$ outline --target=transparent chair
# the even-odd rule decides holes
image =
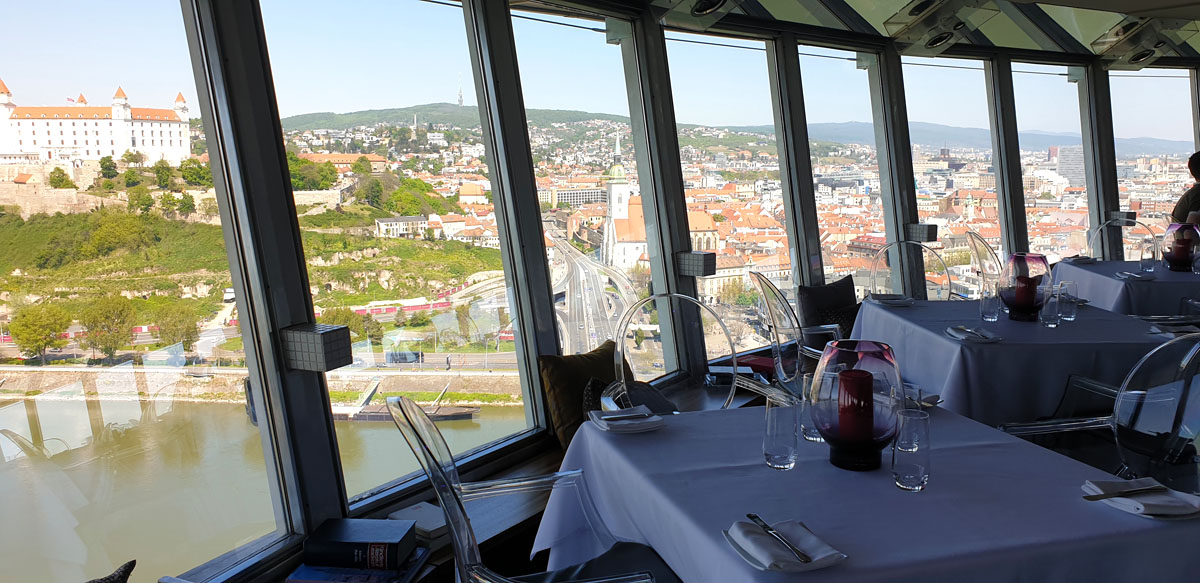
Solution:
[[[771,390],[763,383],[739,373],[735,343],[728,327],[714,310],[693,298],[679,294],[656,294],[643,299],[630,306],[620,320],[614,353],[615,381],[602,392],[601,403],[604,409],[621,409],[643,404],[655,410],[654,402],[664,403],[658,409],[670,404],[675,411],[685,411],[715,408],[711,395],[716,397],[722,409],[733,406],[738,389],[744,389],[767,397]],[[653,387],[647,381],[661,379],[678,370],[688,370],[686,366],[674,365],[676,351],[668,351],[666,342],[683,342],[684,354],[699,361],[690,375],[683,375],[676,386]],[[665,339],[659,331],[659,322],[671,323],[676,328],[670,338]],[[665,308],[671,317],[658,318]],[[698,387],[697,378],[703,378],[703,387]]]
[[[1110,415],[1010,424],[1000,426],[1005,432],[1020,436],[1035,436],[1100,429],[1107,438],[1094,441],[1089,447],[1076,447],[1064,453],[1125,478],[1152,477],[1170,488],[1191,493],[1200,493],[1200,459],[1197,455],[1197,440],[1200,434],[1200,334],[1188,334],[1163,343],[1143,357],[1125,378],[1117,393]]]
[[[449,448],[435,425],[418,405],[407,397],[388,397],[387,403],[390,414],[430,481],[446,519],[455,560],[456,582],[462,583],[570,582],[579,581],[610,583],[642,583],[679,581],[651,548],[634,543],[618,542],[607,529],[592,503],[581,470],[559,472],[543,476],[461,483]],[[480,552],[464,503],[473,500],[502,495],[571,488],[578,494],[583,515],[591,532],[607,551],[595,558],[579,565],[542,574],[505,577],[487,569],[482,563]]]
[[[775,380],[778,387],[771,387],[775,391],[783,390],[793,395],[800,395],[804,391],[799,385],[804,372],[803,333],[798,319],[780,290],[763,274],[751,271],[750,275],[759,288],[766,311],[773,359],[775,367]],[[786,398],[776,397],[774,401],[787,402]],[[818,350],[815,357],[819,358],[820,353]]]
[[[971,253],[972,269],[979,282],[979,287],[974,291],[978,292],[983,289],[985,282],[998,282],[1004,267],[995,251],[980,234],[974,231],[967,231],[966,236]]]
[[[897,257],[902,253],[918,253],[922,256],[925,272],[922,279],[925,283],[925,299],[936,300],[952,300],[953,279],[946,262],[935,250],[924,244],[916,241],[895,241],[885,246],[876,253],[872,262],[869,295],[886,294],[894,294],[905,295],[895,288],[900,279],[892,271],[893,256]],[[945,275],[945,283],[930,279],[930,273]]]
[[[1152,268],[1156,260],[1158,244],[1153,231],[1145,224],[1137,220],[1125,218],[1117,218],[1109,220],[1090,232],[1087,244],[1087,251],[1090,256],[1098,259],[1102,257],[1102,250],[1099,246],[1101,233],[1110,228],[1119,228],[1121,232],[1122,247],[1125,252],[1122,256],[1129,261],[1140,261],[1144,269]],[[1128,254],[1133,250],[1133,255]]]

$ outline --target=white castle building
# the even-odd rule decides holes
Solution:
[[[131,107],[124,91],[118,87],[111,106],[90,106],[82,94],[69,106],[20,106],[16,104],[8,87],[0,79],[0,161],[9,160],[27,163],[35,160],[65,162],[97,160],[107,155],[118,159],[128,150],[143,153],[147,165],[163,159],[176,166],[190,155],[190,137],[187,105],[181,93],[177,96],[173,109]]]

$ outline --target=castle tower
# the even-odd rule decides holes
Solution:
[[[174,107],[173,109],[181,121],[187,122],[189,119],[188,112],[189,110],[187,106],[186,101],[181,92],[176,96]]]
[[[0,81],[0,106],[4,106],[8,109],[10,114],[15,105],[12,101],[12,94],[1,78]]]
[[[73,104],[76,106],[84,106],[89,105],[84,95],[81,92],[78,97]]]
[[[112,117],[113,120],[123,120],[128,121],[132,119],[131,108],[128,101],[128,97],[121,87],[118,87],[113,97],[113,101],[112,108],[113,112]]]

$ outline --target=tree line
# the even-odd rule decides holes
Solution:
[[[51,349],[62,348],[68,344],[67,332],[74,319],[87,331],[80,341],[83,347],[101,352],[107,360],[112,361],[120,349],[133,346],[133,329],[139,322],[133,300],[119,296],[110,296],[91,300],[78,311],[75,317],[60,305],[46,303],[25,305],[16,311],[9,326],[12,340],[24,354],[39,356],[43,365],[46,361],[46,352]],[[160,343],[168,345],[181,343],[185,350],[191,350],[199,337],[199,324],[194,311],[179,302],[159,306],[151,312],[150,317],[157,328]]]

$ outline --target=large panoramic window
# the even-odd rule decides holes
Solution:
[[[561,348],[565,354],[585,352],[618,335],[619,320],[629,306],[650,294],[651,270],[648,242],[654,235],[647,225],[637,162],[628,113],[629,102],[622,65],[622,46],[606,42],[606,21],[530,14],[513,12],[514,37],[517,45],[529,133],[543,217],[547,260],[550,267]],[[586,93],[576,90],[587,85]],[[584,60],[588,67],[576,66]]]
[[[353,499],[420,469],[386,412],[385,397],[404,394],[422,404],[440,426],[455,455],[464,453],[528,428],[516,356],[517,344],[501,258],[499,234],[488,167],[461,8],[411,0],[372,3],[370,19],[355,11],[328,11],[323,4],[300,10],[294,3],[272,0],[262,5],[291,177],[318,322],[348,325],[354,338],[354,364],[327,374],[346,489]],[[327,44],[313,51],[313,41],[333,30],[356,30],[354,43]],[[314,75],[335,71],[339,81],[314,92]],[[422,56],[380,61],[369,54]],[[402,22],[404,35],[394,34]]]
[[[1030,251],[1046,255],[1051,262],[1077,254],[1088,254],[1089,221],[1087,184],[1081,131],[1078,89],[1066,66],[1039,65],[1023,63],[1013,63],[1013,84],[1021,158],[1022,178],[1029,247]]]
[[[781,184],[765,42],[670,32],[666,36],[685,190],[688,222],[692,250],[716,253],[716,273],[696,280],[698,300],[712,306],[729,327],[738,351],[759,347],[769,343],[762,331],[747,323],[756,321],[758,295],[749,278],[749,271],[763,272],[782,289],[794,288]]]
[[[1159,234],[1171,222],[1170,213],[1182,194],[1196,182],[1185,167],[1188,156],[1195,151],[1189,73],[1186,69],[1144,69],[1140,71],[1113,71],[1109,73],[1121,209],[1136,211],[1139,220],[1146,223]],[[1147,101],[1148,94],[1153,96],[1152,102]]]
[[[904,57],[903,70],[919,216],[922,222],[938,225],[938,241],[930,245],[948,267],[945,274],[941,263],[926,256],[925,263],[927,289],[950,289],[956,294],[970,296],[979,288],[978,276],[970,269],[970,253],[965,234],[973,230],[985,239],[999,252],[1001,236],[985,80],[982,62],[974,60],[941,58]]]
[[[892,195],[882,191],[869,77],[867,69],[875,59],[874,55],[817,47],[801,46],[799,59],[805,88],[805,100],[818,222],[820,233],[824,276],[827,284],[851,275],[861,299],[869,283],[871,260],[887,239],[884,217],[884,198]],[[822,87],[838,87],[839,91],[823,91]]]
[[[138,561],[132,580],[141,583],[186,571],[235,549],[248,554],[282,533],[280,492],[265,419],[245,406],[248,373],[242,351],[229,266],[179,4],[142,3],[135,21],[103,4],[78,4],[65,13],[54,5],[9,5],[5,16],[25,22],[0,38],[0,154],[0,347],[0,518],[0,580],[27,582],[76,582],[102,577],[132,558]],[[72,41],[45,44],[48,34]],[[38,59],[23,58],[37,45]]]

